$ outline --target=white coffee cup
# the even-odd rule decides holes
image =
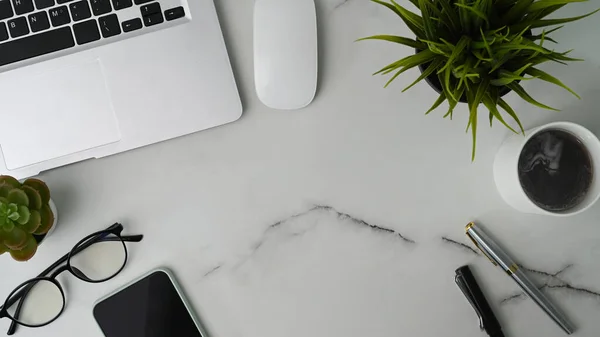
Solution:
[[[600,181],[598,177],[600,173],[600,142],[594,134],[582,126],[569,122],[555,122],[526,131],[526,136],[513,134],[507,138],[501,146],[495,157],[493,168],[495,183],[501,196],[509,205],[522,212],[558,216],[567,216],[580,213],[591,207],[600,197]],[[549,129],[554,130],[562,130],[570,133],[579,139],[587,149],[592,159],[593,180],[583,200],[573,207],[564,211],[552,212],[544,209],[535,204],[526,194],[521,185],[518,173],[518,161],[525,144],[536,134]]]

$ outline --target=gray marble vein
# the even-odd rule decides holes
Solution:
[[[360,226],[366,227],[375,231],[396,236],[405,242],[411,244],[417,243],[412,239],[395,230],[379,225],[374,224],[346,213],[341,212],[335,209],[334,207],[326,205],[316,205],[308,210],[300,213],[298,213],[274,223],[268,227],[264,234],[266,234],[270,231],[280,226],[293,219],[298,218],[311,213],[321,211],[334,213],[340,220],[348,220],[353,223]],[[255,246],[255,250],[259,248],[262,245],[263,239]]]
[[[555,273],[551,273],[523,268],[532,273],[545,276],[547,279],[542,285],[538,287],[541,290],[565,290],[577,294],[590,296],[600,301],[600,292],[587,288],[576,286],[558,277],[573,265],[571,263]],[[521,300],[526,298],[526,296],[523,292],[519,292],[506,297],[501,300],[500,304],[505,304],[517,300]]]
[[[218,265],[214,267],[209,270],[205,273],[204,273],[203,277],[206,277],[220,269],[222,266],[223,265]]]
[[[458,248],[465,250],[476,255],[479,255],[479,253],[474,249],[466,244],[462,243],[457,241],[443,236],[442,238],[441,238],[443,242],[454,245]]]
[[[573,285],[573,284],[562,279],[559,276],[563,274],[573,267],[573,264],[569,264],[555,272],[550,272],[527,267],[519,264],[519,267],[523,269],[538,280],[542,279],[543,283],[537,287],[541,290],[563,290],[577,294],[591,296],[596,299],[600,300],[600,292],[587,288]],[[461,249],[461,250],[477,256],[484,256],[466,244],[450,238],[443,236],[440,239],[445,243]],[[525,292],[517,292],[503,298],[500,302],[501,305],[524,299],[526,298]]]
[[[261,248],[268,238],[271,232],[287,224],[292,220],[317,212],[326,212],[333,213],[338,219],[348,221],[354,224],[371,230],[380,233],[393,236],[399,239],[403,243],[411,245],[416,244],[416,241],[393,229],[376,224],[371,223],[347,213],[341,212],[329,205],[315,205],[311,208],[302,212],[294,214],[269,225],[264,231],[261,236],[248,255],[237,263],[237,267],[241,266]],[[296,236],[303,233],[292,233],[291,236]]]
[[[569,264],[558,271],[554,273],[550,273],[543,271],[536,270],[520,266],[524,269],[531,273],[545,278],[544,283],[540,286],[538,286],[538,289],[542,290],[547,288],[551,289],[551,284],[554,285],[561,284],[559,285],[564,285],[567,283],[558,277],[558,276],[574,265]],[[506,297],[501,300],[500,304],[507,303],[516,300],[525,299],[526,295],[522,292],[517,293],[513,294]]]
[[[336,4],[334,5],[333,10],[339,9],[341,7],[345,5],[351,1],[349,0],[342,0],[340,1]]]
[[[600,292],[595,291],[585,288],[574,286],[565,282],[565,284],[557,285],[548,285],[547,288],[550,289],[564,289],[572,291],[580,294],[593,296],[594,298],[600,300]]]

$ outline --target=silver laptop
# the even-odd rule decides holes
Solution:
[[[0,172],[20,178],[38,174],[42,171],[90,158],[99,158],[238,120],[242,109],[213,2],[206,0],[0,0]]]

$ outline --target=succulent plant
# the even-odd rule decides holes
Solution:
[[[558,25],[582,19],[599,11],[576,17],[556,19],[545,18],[570,3],[583,2],[588,0],[408,0],[419,10],[418,14],[408,10],[394,0],[390,3],[377,0],[371,0],[390,9],[403,21],[414,34],[416,38],[388,35],[376,35],[359,40],[375,39],[398,43],[416,49],[417,53],[394,62],[374,74],[394,74],[387,83],[386,87],[398,76],[408,70],[418,66],[423,69],[422,73],[404,92],[426,77],[440,83],[441,94],[426,115],[448,100],[449,108],[445,116],[452,118],[453,112],[459,101],[464,100],[468,102],[469,116],[467,130],[471,129],[473,140],[471,159],[475,158],[478,117],[478,105],[483,104],[489,111],[490,126],[495,119],[517,134],[500,113],[500,108],[517,123],[522,134],[523,128],[516,113],[501,96],[511,90],[526,101],[540,108],[557,110],[539,102],[529,95],[519,82],[535,78],[557,85],[580,97],[558,79],[539,69],[538,65],[549,61],[561,63],[580,60],[567,56],[568,52],[556,52],[543,45],[549,42],[557,43],[549,35],[560,27],[534,34],[533,29]]]
[[[49,205],[50,197],[50,191],[45,183],[37,179],[27,179],[22,184],[16,179],[10,176],[2,175],[0,179],[0,254],[7,252],[17,261],[25,261],[33,257],[36,252],[38,244],[34,236],[46,234],[54,224],[54,215]]]

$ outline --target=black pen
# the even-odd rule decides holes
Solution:
[[[485,331],[491,337],[504,337],[501,327],[486,299],[476,281],[468,265],[466,265],[456,269],[455,282],[463,293],[476,312],[479,318],[480,328]]]

